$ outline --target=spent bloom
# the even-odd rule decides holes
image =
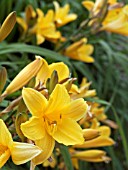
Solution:
[[[29,161],[42,152],[38,147],[32,144],[16,142],[14,142],[11,135],[2,119],[0,119],[0,168],[6,163],[10,156],[12,157],[12,161],[17,165],[23,164]]]
[[[75,20],[77,17],[77,15],[73,13],[69,14],[68,15],[70,8],[69,4],[67,4],[63,7],[60,7],[58,3],[59,2],[54,1],[53,4],[54,2],[55,9],[55,13],[54,20],[58,28],[59,27],[60,27],[67,24],[68,23]]]
[[[81,128],[76,121],[80,119],[86,114],[87,110],[87,106],[86,102],[82,99],[72,100],[71,99],[67,91],[63,85],[57,84],[50,96],[48,101],[40,92],[30,88],[24,88],[22,93],[23,99],[25,103],[32,115],[32,116],[29,121],[26,122],[21,125],[21,129],[24,135],[28,138],[35,141],[36,145],[43,149],[43,153],[38,156],[33,160],[34,164],[39,164],[43,162],[49,158],[54,148],[55,143],[55,139],[56,141],[65,145],[70,145],[79,144],[84,142],[83,133]]]

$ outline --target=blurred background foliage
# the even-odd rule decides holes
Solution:
[[[59,61],[67,61],[75,77],[78,77],[79,82],[83,76],[87,77],[89,81],[92,81],[92,85],[91,87],[96,89],[98,95],[101,100],[100,102],[104,105],[103,101],[108,101],[111,105],[105,105],[108,118],[116,121],[121,127],[117,130],[112,130],[112,136],[116,142],[115,146],[104,148],[112,158],[112,160],[109,164],[103,163],[92,163],[84,162],[80,161],[80,170],[86,169],[91,170],[127,170],[128,168],[126,165],[126,155],[128,155],[128,132],[127,128],[128,122],[128,38],[123,36],[106,32],[102,32],[97,34],[89,34],[85,30],[85,36],[87,37],[90,44],[94,45],[95,49],[93,55],[96,61],[92,64],[86,64],[79,61],[75,61],[70,59],[66,59],[66,57],[55,53],[48,54],[48,52],[41,51],[41,47],[47,48],[52,50],[53,46],[52,48],[47,41],[35,50],[35,54],[39,54],[45,57],[49,63]],[[0,48],[0,65],[6,67],[8,74],[8,82],[10,82],[20,70],[32,60],[34,59],[34,50],[28,48],[25,53],[24,47],[19,45],[18,50],[23,52],[17,51],[12,49],[11,53],[6,52],[7,44],[15,43],[19,41],[19,34],[20,34],[17,23],[14,29],[5,41],[1,43]],[[52,0],[7,0],[0,0],[0,22],[2,23],[8,14],[12,11],[16,11],[18,16],[23,12],[26,6],[30,4],[35,8],[39,7],[46,13],[48,9],[54,8]],[[77,20],[61,28],[60,29],[64,36],[67,37],[73,33],[73,30],[76,30],[81,22],[87,18],[88,14],[87,10],[81,5],[82,0],[74,0],[76,1],[69,0],[57,1],[63,6],[64,4],[69,3],[71,7],[71,11],[77,14],[78,16]],[[14,169],[17,167],[8,162],[6,166],[2,169]],[[118,117],[115,116],[111,107],[112,105],[115,109]],[[25,169],[28,167],[19,166],[18,169]],[[128,3],[128,0],[123,2]],[[123,136],[121,133],[123,129]]]

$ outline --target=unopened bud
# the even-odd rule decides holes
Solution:
[[[58,74],[56,70],[55,69],[52,73],[51,78],[48,78],[46,84],[46,86],[48,90],[49,94],[51,94],[55,87],[58,82]]]
[[[43,63],[41,59],[39,58],[38,58],[29,64],[22,70],[21,71],[12,81],[6,89],[4,93],[3,94],[3,95],[7,95],[12,93],[18,90],[28,83],[29,81],[30,80],[35,76],[41,67]]]
[[[19,137],[20,137],[23,142],[24,142],[26,138],[23,134],[21,130],[20,125],[28,120],[28,115],[26,113],[22,112],[23,113],[18,113],[16,117],[15,124],[16,131]]]
[[[85,139],[85,141],[93,139],[99,136],[100,134],[100,132],[98,130],[94,129],[84,129],[83,131],[83,135]]]
[[[77,78],[71,78],[65,83],[65,87],[67,90],[69,92],[71,88],[73,83],[76,79]]]
[[[7,72],[5,67],[1,67],[0,70],[0,95],[5,85],[7,77]]]
[[[16,22],[16,12],[13,12],[9,14],[3,23],[0,29],[0,42],[4,40],[12,30]]]

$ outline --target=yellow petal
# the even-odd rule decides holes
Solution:
[[[40,68],[42,64],[42,62],[40,58],[37,58],[37,59],[29,64],[22,70],[21,71],[12,81],[6,89],[4,93],[5,94],[9,94],[14,92],[18,90],[29,82],[30,79],[36,75]]]
[[[17,17],[16,20],[19,25],[23,28],[24,32],[26,32],[28,28],[28,27],[24,19],[20,17]]]
[[[88,9],[88,11],[92,10],[94,6],[94,2],[90,1],[83,1],[82,4],[84,7]]]
[[[80,145],[77,145],[74,147],[79,148],[87,148],[94,147],[92,148],[96,147],[109,146],[110,146],[114,144],[115,143],[114,140],[108,137],[104,136],[100,136],[96,138],[88,141],[85,141],[84,144]]]
[[[100,135],[105,136],[110,136],[111,132],[111,131],[110,127],[106,126],[101,126],[96,129],[100,132]]]
[[[22,91],[22,93],[23,99],[26,105],[33,116],[42,117],[45,109],[47,105],[47,99],[39,92],[31,88],[24,88]]]
[[[37,45],[38,45],[42,44],[45,40],[44,36],[43,36],[39,34],[37,34],[36,37],[37,41]]]
[[[50,71],[49,66],[46,60],[42,58],[41,59],[43,63],[43,64],[40,69],[38,73],[37,72],[36,80],[36,84],[37,86],[40,81],[45,84],[48,77],[49,79],[50,75]]]
[[[76,121],[73,120],[68,118],[64,118],[66,119],[62,119],[62,123],[57,125],[57,129],[52,136],[53,136],[53,137],[57,142],[62,143],[65,145],[69,145],[80,144],[84,142],[83,133],[81,128]]]
[[[24,135],[28,138],[32,140],[37,140],[42,138],[43,136],[44,138],[45,132],[43,119],[32,116],[34,117],[30,118],[30,120],[26,122],[21,124],[21,129]]]
[[[53,71],[56,70],[58,74],[59,80],[59,82],[64,79],[69,77],[69,73],[70,75],[69,70],[67,66],[68,65],[66,65],[62,62],[58,62],[60,63],[54,63],[49,65],[50,73],[51,75]]]
[[[71,118],[77,121],[79,120],[84,116],[85,116],[86,113],[88,109],[88,106],[84,100],[85,99],[78,99],[71,101],[71,103],[63,109],[62,114],[63,117]]]
[[[45,133],[45,137],[39,140],[35,141],[36,145],[40,147],[43,151],[40,155],[36,157],[32,160],[35,165],[41,164],[42,163],[48,159],[51,155],[53,151],[55,144],[55,140],[47,133]]]
[[[42,152],[42,150],[38,147],[32,144],[25,143],[15,142],[14,141],[13,148],[11,150],[11,154],[13,162],[17,165],[19,165],[27,162],[31,160]]]
[[[10,156],[10,150],[9,149],[4,150],[4,152],[2,154],[0,150],[0,169],[6,163]],[[0,146],[1,147],[1,146]],[[0,149],[1,149],[1,148]]]
[[[1,118],[0,121],[0,144],[6,146],[11,147],[11,146],[13,142],[12,137],[5,124]]]
[[[50,97],[47,109],[45,113],[48,114],[52,113],[53,116],[55,116],[57,112],[61,111],[70,101],[70,97],[66,89],[63,85],[57,84],[55,88],[50,96]]]
[[[12,30],[16,22],[16,12],[13,12],[9,14],[2,25],[0,29],[0,42],[4,40]]]

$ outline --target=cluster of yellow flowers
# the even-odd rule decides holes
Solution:
[[[74,83],[75,79],[70,77],[70,73],[68,68],[63,62],[53,63],[49,65],[43,58],[37,56],[35,60],[26,66],[12,81],[5,90],[1,96],[3,98],[27,85],[30,80],[35,77],[34,83],[32,87],[27,87],[22,89],[22,96],[19,101],[23,100],[26,106],[26,115],[20,114],[20,117],[15,120],[15,124],[17,132],[19,136],[23,141],[36,144],[35,145],[22,143],[18,144],[20,145],[26,161],[32,158],[32,166],[34,167],[39,164],[43,163],[51,157],[56,141],[65,145],[73,145],[69,147],[69,149],[73,162],[75,161],[74,167],[78,167],[78,163],[75,162],[79,159],[95,162],[106,161],[111,160],[106,155],[105,151],[95,149],[95,150],[78,151],[78,148],[88,148],[106,146],[113,145],[114,141],[110,137],[110,128],[107,126],[100,126],[100,122],[107,119],[103,108],[99,108],[99,105],[94,103],[88,103],[82,98],[87,97],[92,97],[96,95],[96,90],[89,90],[90,83],[84,78],[79,89]],[[14,163],[18,164],[23,163],[22,156],[19,156],[21,160],[13,155],[12,150],[9,143],[6,147],[1,141],[2,154],[5,153],[5,150],[9,149],[9,153],[4,160],[7,159],[11,153]],[[28,149],[32,147],[33,151],[29,152],[30,158],[24,153],[24,145]],[[27,118],[27,111],[32,114],[29,119],[30,120],[24,119],[25,115]],[[12,105],[12,109],[17,109],[19,102],[18,104]],[[7,142],[10,143],[11,138],[7,138]],[[20,150],[15,153],[20,155]],[[2,125],[5,128],[5,126],[1,119]],[[6,133],[9,134],[9,133],[6,127]],[[1,139],[2,141],[3,131],[1,135]],[[14,160],[17,159],[18,163]],[[4,162],[0,165],[3,166]],[[35,156],[32,155],[35,153]]]

